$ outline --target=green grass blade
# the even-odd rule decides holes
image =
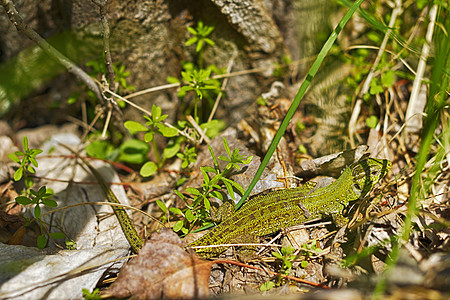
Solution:
[[[328,38],[310,69],[291,105],[270,146],[265,156],[252,181],[241,199],[236,205],[236,209],[239,209],[250,194],[263,172],[275,150],[278,144],[303,97],[306,91],[324,59],[335,41],[340,32],[364,0],[357,0],[350,8],[341,20],[335,29]]]

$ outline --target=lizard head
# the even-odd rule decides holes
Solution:
[[[353,182],[352,187],[353,191],[356,195],[360,197],[364,197],[373,187],[379,180],[383,178],[390,169],[392,164],[389,160],[381,159],[368,158],[354,163],[351,167]]]

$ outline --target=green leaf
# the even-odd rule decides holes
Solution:
[[[180,83],[180,80],[177,78],[172,76],[168,76],[166,79],[167,82],[172,84],[176,83]]]
[[[153,174],[157,172],[157,166],[154,162],[148,161],[150,162],[146,162],[141,168],[140,171],[140,175],[144,177],[148,177],[153,175]]]
[[[198,38],[196,37],[191,37],[193,38],[189,38],[185,43],[186,46],[188,46],[192,45],[197,42]]]
[[[203,195],[196,189],[191,187],[188,187],[187,189],[186,187],[186,191],[191,194],[194,195],[199,196]]]
[[[395,81],[395,76],[393,71],[389,70],[381,75],[381,81],[382,85],[386,88],[392,87]]]
[[[178,135],[178,130],[175,128],[165,126],[162,124],[157,124],[157,126],[162,135],[166,137],[173,137],[177,135]]]
[[[55,200],[49,199],[43,199],[42,202],[45,206],[50,207],[57,207],[57,202]]]
[[[176,233],[177,232],[183,228],[184,222],[183,220],[178,220],[180,221],[177,221],[173,227],[173,229]]]
[[[274,257],[282,260],[283,258],[283,256],[278,252],[273,251],[272,254]]]
[[[375,129],[378,123],[378,117],[374,115],[371,116],[365,120],[366,123],[368,127],[373,129],[374,127]]]
[[[88,144],[85,149],[88,156],[101,159],[107,159],[108,155],[114,150],[114,148],[108,141],[100,140],[95,140]]]
[[[208,44],[212,46],[215,45],[215,42],[208,38],[204,38],[203,40]]]
[[[9,159],[17,163],[20,163],[20,159],[13,153],[8,153],[8,157],[11,158]]]
[[[263,291],[267,291],[271,289],[275,286],[275,282],[271,281],[267,281],[261,285],[259,289],[261,290],[259,291],[265,292]]]
[[[22,178],[23,174],[23,170],[22,168],[18,168],[14,174],[14,179],[15,181],[19,181]]]
[[[232,156],[228,143],[225,137],[223,137],[223,144],[226,151],[229,157],[231,158]]]
[[[119,148],[119,156],[116,160],[134,164],[141,164],[147,161],[147,155],[150,150],[150,146],[146,143],[140,140],[136,139],[128,139],[121,144]]]
[[[300,265],[302,269],[303,268],[306,268],[308,265],[308,261],[304,260],[303,260]]]
[[[37,204],[34,209],[34,214],[35,218],[38,218],[39,219],[41,214],[41,210],[39,205]]]
[[[204,42],[204,40],[202,39],[200,39],[197,44],[196,48],[196,52],[200,52],[203,46]]]
[[[186,212],[186,218],[189,222],[193,222],[195,220],[195,216],[194,215],[190,209],[189,208]]]
[[[54,239],[64,239],[65,235],[61,232],[52,232],[54,233],[50,233],[50,237]]]
[[[152,131],[151,132],[147,132],[144,136],[145,143],[146,141],[147,143],[152,141],[154,137],[154,132]]]
[[[28,205],[32,203],[32,202],[28,197],[24,196],[19,196],[15,198],[16,203],[23,205]]]
[[[166,147],[163,151],[163,157],[167,159],[174,157],[179,151],[180,149],[180,144],[175,144],[170,147]]]
[[[38,196],[43,197],[41,196],[45,195],[46,191],[46,186],[43,186],[39,188],[38,193],[37,191]]]
[[[165,203],[158,199],[157,198],[156,203],[161,210],[165,213],[167,213],[168,210],[166,205],[165,204]]]
[[[154,121],[159,119],[161,115],[162,110],[161,109],[161,108],[155,105],[153,105],[152,108],[152,118]]]
[[[27,136],[24,136],[23,139],[23,147],[25,151],[28,150],[28,141]]]
[[[210,192],[209,192],[207,196],[210,197],[214,197],[222,201],[222,202],[224,201],[223,194],[221,192],[217,191],[212,191]]]
[[[208,198],[204,197],[203,201],[204,203],[205,208],[209,211],[211,208],[210,202]]]
[[[175,194],[179,196],[179,197],[185,201],[186,201],[185,197],[182,193],[177,190],[174,190]]]
[[[38,164],[35,158],[33,157],[29,157],[29,161],[36,167],[38,167]]]
[[[43,235],[39,235],[37,238],[37,247],[40,249],[44,249],[47,243],[47,237]]]
[[[26,168],[28,172],[32,173],[33,174],[36,172],[34,168],[32,167],[34,166],[28,165]]]
[[[225,179],[227,178],[222,178],[222,182],[223,181],[225,185],[229,195],[230,195],[233,200],[235,200],[235,194],[231,184],[230,184],[229,180]]]
[[[140,123],[133,121],[127,121],[124,123],[124,127],[132,134],[134,134],[138,132],[145,132],[149,130],[147,127]]]
[[[197,32],[193,27],[189,26],[188,25],[187,30],[193,35],[197,35]]]
[[[184,214],[181,209],[175,207],[171,207],[170,206],[169,211],[177,215],[184,216]]]
[[[371,80],[369,93],[372,95],[375,95],[383,92],[383,88],[378,82],[375,78]]]
[[[214,173],[215,174],[217,173],[215,169],[211,167],[207,166],[203,166],[205,167],[200,167],[200,169],[206,172]]]

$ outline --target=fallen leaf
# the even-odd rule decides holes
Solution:
[[[171,299],[178,299],[203,298],[209,296],[209,287],[208,283],[212,262],[202,260],[193,255],[188,254],[182,247],[182,243],[180,239],[173,231],[167,229],[163,229],[158,233],[154,234],[151,238],[143,247],[140,251],[138,256],[123,267],[116,282],[112,285],[108,293],[112,296],[120,298],[129,297],[132,299],[158,299],[162,298]]]

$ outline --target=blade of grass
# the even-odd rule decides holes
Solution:
[[[272,142],[252,181],[241,199],[236,205],[236,210],[240,208],[253,189],[262,174],[286,129],[306,91],[324,59],[335,41],[340,32],[364,0],[357,0],[350,8],[333,31],[319,53],[308,73],[292,103]]]

